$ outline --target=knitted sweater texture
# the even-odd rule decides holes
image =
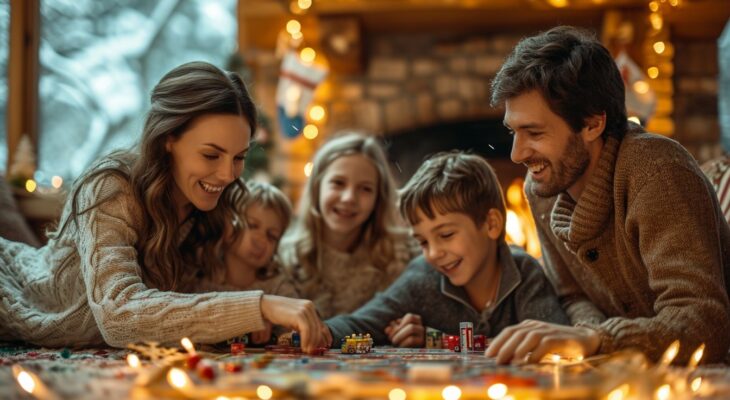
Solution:
[[[721,361],[730,347],[730,305],[728,299],[728,286],[730,275],[730,228],[723,218],[713,189],[689,153],[675,141],[634,128],[620,141],[611,137],[605,141],[597,168],[577,202],[565,192],[551,198],[540,198],[533,193],[530,179],[526,184],[526,190],[543,248],[547,274],[573,323],[596,328],[602,339],[599,352],[610,352],[627,348],[638,348],[656,361],[672,341],[678,339],[682,342],[678,361],[685,361],[700,344],[706,343],[705,361]]]
[[[78,215],[78,224],[70,223],[64,234],[39,249],[0,239],[0,340],[22,340],[42,346],[92,346],[105,344],[121,348],[132,342],[149,341],[172,343],[187,335],[193,342],[214,343],[252,331],[263,329],[264,325],[260,309],[261,291],[193,294],[162,291],[149,286],[144,280],[138,260],[139,236],[142,214],[128,181],[119,177],[106,174],[84,183],[78,195],[78,210],[84,210],[101,198],[112,197],[91,211]],[[71,199],[64,207],[62,220],[71,212]]]

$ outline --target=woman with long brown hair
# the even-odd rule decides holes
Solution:
[[[58,228],[49,233],[49,244],[39,249],[0,239],[0,339],[21,340],[44,346],[77,346],[105,344],[118,347],[140,341],[175,342],[185,335],[198,342],[211,343],[264,328],[265,321],[299,330],[302,336],[302,346],[308,351],[329,341],[329,332],[320,321],[311,301],[264,295],[259,291],[193,294],[181,292],[224,267],[220,255],[224,227],[240,210],[245,187],[239,178],[251,137],[256,129],[256,109],[239,75],[225,72],[208,63],[194,62],[177,67],[164,76],[152,91],[151,104],[139,145],[133,150],[116,152],[100,160],[78,179],[64,208]]]

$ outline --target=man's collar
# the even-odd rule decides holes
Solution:
[[[606,222],[613,208],[613,178],[616,159],[621,142],[613,137],[608,137],[603,147],[598,164],[580,197],[577,201],[571,198],[567,191],[559,194],[551,214],[551,228],[555,235],[563,241],[569,243],[582,243],[599,235],[603,230]]]

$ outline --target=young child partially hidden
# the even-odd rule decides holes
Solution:
[[[296,298],[300,297],[294,285],[276,260],[276,254],[279,241],[289,225],[292,217],[292,206],[287,197],[273,185],[259,182],[246,182],[247,192],[244,198],[241,215],[235,215],[231,224],[227,225],[223,237],[222,255],[224,263],[224,269],[203,280],[194,290],[198,292],[221,291],[262,290],[265,294]],[[251,333],[251,341],[256,344],[269,342],[272,330],[271,324],[267,324],[264,330]],[[238,226],[242,229],[233,229]]]
[[[289,225],[292,217],[292,206],[287,197],[273,185],[259,182],[248,182],[246,185],[248,190],[243,209],[243,214],[234,220],[233,224],[245,224],[239,234],[235,235],[231,226],[226,230],[225,239],[228,243],[224,255],[225,275],[222,283],[236,290],[263,290],[265,293],[290,297],[299,297],[294,287],[283,273],[275,259],[279,241]]]

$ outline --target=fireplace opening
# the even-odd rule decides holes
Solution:
[[[382,140],[390,161],[392,171],[398,186],[402,187],[428,157],[441,152],[453,150],[463,150],[484,157],[496,171],[500,184],[505,195],[505,201],[507,209],[506,224],[507,241],[525,248],[533,256],[540,258],[540,250],[534,222],[530,213],[523,191],[526,168],[511,161],[510,156],[512,145],[512,137],[500,119],[485,119],[445,122],[387,135]]]

